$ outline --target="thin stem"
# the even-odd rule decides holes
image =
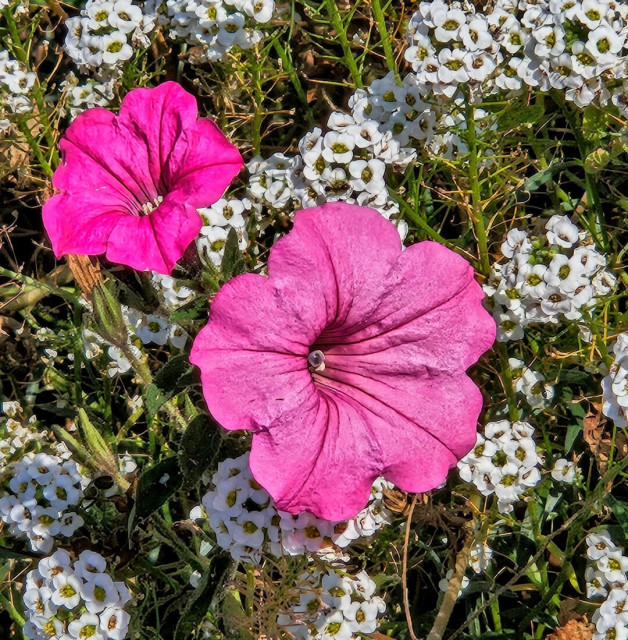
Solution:
[[[36,157],[45,173],[51,178],[53,174],[53,170],[48,160],[44,157],[39,144],[31,133],[25,121],[18,121],[18,128],[26,140],[29,146]]]
[[[300,101],[301,101],[306,110],[306,115],[309,123],[312,124],[313,120],[312,111],[307,99],[307,96],[302,86],[301,81],[292,61],[291,57],[287,52],[285,48],[282,44],[279,39],[275,39],[273,43],[275,49],[280,58]]]
[[[506,346],[504,343],[497,343],[496,348],[500,361],[503,384],[507,399],[509,410],[509,416],[511,421],[515,422],[519,420],[519,412],[518,412],[516,395],[510,366]]]
[[[469,152],[468,174],[470,185],[472,202],[471,217],[478,243],[479,259],[482,274],[488,276],[490,272],[490,262],[489,258],[487,236],[484,219],[484,215],[479,178],[477,137],[475,123],[474,106],[468,102],[465,112],[467,132],[467,141]]]
[[[163,518],[160,514],[156,513],[151,517],[157,531],[165,542],[171,546],[179,555],[181,559],[185,561],[195,569],[201,572],[205,571],[206,567],[201,561],[199,557],[195,554],[184,544],[181,541],[172,530],[172,528]]]
[[[24,619],[10,601],[0,592],[0,604],[9,614],[14,621],[21,627],[25,626],[25,621]]]
[[[447,592],[445,594],[433,625],[428,635],[426,640],[442,640],[459,594],[464,576],[470,560],[471,554],[474,544],[474,536],[468,522],[467,524],[468,528],[463,546],[456,558],[454,573],[449,581]]]
[[[409,537],[411,528],[412,518],[418,498],[418,494],[414,494],[412,502],[408,514],[406,522],[406,527],[404,541],[402,564],[402,586],[405,615],[411,640],[418,640],[413,628],[413,624],[410,609],[407,587],[407,571],[408,557]]]
[[[38,114],[43,125],[43,132],[50,149],[52,164],[57,165],[59,160],[56,148],[56,141],[54,136],[39,83],[35,83],[31,90],[31,92],[38,109]],[[12,44],[11,49],[17,60],[25,66],[30,72],[29,57],[28,52],[24,49],[16,22],[11,9],[7,8],[2,12],[4,16],[9,29]],[[44,159],[41,150],[35,148],[30,139],[27,138],[29,144],[35,153],[42,166],[48,175],[52,175],[52,171],[50,168],[50,162]],[[25,133],[21,125],[20,130]],[[32,138],[29,130],[28,135]]]
[[[149,367],[145,360],[136,357],[133,352],[128,343],[121,346],[124,355],[129,361],[134,370],[140,377],[143,383],[147,386],[153,385],[153,377]],[[188,424],[178,407],[173,404],[171,400],[165,400],[162,405],[170,416],[177,424],[181,430],[185,430]]]
[[[397,67],[391,43],[389,32],[386,23],[384,12],[380,3],[380,0],[371,0],[371,5],[373,14],[384,50],[387,63],[389,70],[393,72],[397,83],[401,85],[401,79]]]
[[[325,5],[327,8],[331,22],[343,50],[344,57],[344,61],[349,70],[355,85],[358,88],[363,88],[363,83],[361,73],[355,60],[339,10],[336,4],[335,0],[326,0]]]

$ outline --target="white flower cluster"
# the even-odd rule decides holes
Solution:
[[[139,348],[132,342],[135,337],[144,345],[153,344],[161,346],[169,344],[176,349],[183,349],[187,343],[188,335],[179,325],[171,323],[163,316],[155,313],[146,314],[123,305],[122,311],[125,322],[128,329],[129,341],[128,347],[136,358],[141,359],[142,354]],[[85,356],[89,361],[99,357],[105,350],[110,361],[107,368],[108,377],[128,373],[131,369],[131,363],[121,348],[110,343],[93,330],[86,328],[82,330],[82,338]]]
[[[305,512],[297,516],[277,510],[270,496],[253,478],[249,465],[249,453],[234,459],[229,458],[221,462],[211,481],[214,487],[203,496],[202,503],[191,511],[190,518],[197,520],[207,519],[220,547],[228,551],[235,560],[259,563],[264,551],[276,556],[315,553],[323,557],[342,561],[343,556],[340,550],[359,538],[371,536],[389,521],[390,513],[383,502],[383,491],[393,485],[379,478],[374,484],[369,504],[361,513],[348,522],[336,523],[324,520]]]
[[[587,597],[604,597],[605,600],[594,614],[591,621],[596,625],[593,640],[628,639],[628,557],[624,556],[622,548],[615,545],[607,530],[603,530],[596,533],[591,533],[586,537],[587,549],[587,556],[592,564],[587,569],[585,573]]]
[[[452,98],[463,85],[481,96],[497,92],[519,90],[526,86],[545,92],[552,90],[564,91],[565,97],[581,108],[595,101],[604,107],[611,98],[622,109],[627,110],[628,76],[626,38],[628,34],[628,4],[611,0],[496,0],[480,11],[468,0],[455,1],[434,0],[422,2],[410,21],[407,36],[410,45],[404,56],[411,64],[419,82],[437,94]],[[624,85],[612,90],[622,80]]]
[[[381,131],[390,133],[401,146],[402,153],[406,155],[411,151],[410,146],[422,149],[430,155],[450,159],[467,152],[467,144],[463,134],[466,129],[465,100],[461,95],[450,101],[442,101],[429,92],[429,87],[420,83],[414,73],[408,73],[399,86],[392,72],[383,78],[373,81],[371,85],[365,89],[358,89],[349,101],[353,117],[358,119],[366,117],[378,123]],[[496,124],[485,110],[478,108],[473,110],[477,134],[488,128],[495,128]],[[491,155],[490,150],[485,150],[484,155]]]
[[[493,315],[497,324],[497,341],[521,340],[526,326],[543,323],[558,323],[563,319],[574,321],[582,319],[582,310],[596,305],[596,296],[609,295],[616,283],[615,275],[604,269],[607,259],[598,252],[586,233],[581,231],[566,216],[554,215],[547,221],[545,237],[531,238],[525,230],[511,229],[501,247],[502,254],[509,260],[505,263],[493,265],[489,282],[484,288],[486,293],[494,302]]]
[[[7,417],[0,419],[0,469],[5,469],[10,462],[15,458],[16,454],[23,454],[29,443],[40,441],[47,433],[38,431],[35,425],[37,417],[33,416],[27,420],[22,420],[20,415],[22,410],[18,402],[3,402],[0,406],[0,412]]]
[[[338,570],[331,569],[325,573],[316,570],[303,574],[295,586],[293,597],[294,603],[287,612],[278,615],[276,623],[287,631],[297,640],[353,640],[375,632],[378,625],[378,616],[387,609],[384,600],[375,594],[376,585],[364,570],[354,576]]]
[[[247,164],[249,176],[247,191],[248,198],[244,201],[249,209],[253,209],[258,217],[261,217],[263,206],[273,211],[278,211],[288,208],[291,212],[294,207],[294,192],[293,173],[295,168],[299,165],[298,156],[288,156],[282,153],[275,153],[265,160],[260,156],[253,157]]]
[[[32,103],[28,96],[36,81],[36,74],[32,72],[26,72],[17,60],[13,59],[7,50],[0,50],[0,131],[6,130],[10,126],[8,115],[29,113],[32,109]]]
[[[9,526],[9,530],[12,535],[29,538],[31,550],[46,553],[51,550],[55,537],[59,535],[69,537],[83,524],[83,519],[69,508],[80,503],[83,496],[83,478],[75,462],[44,453],[30,454],[25,455],[22,459],[7,466],[1,475],[0,519]]]
[[[388,166],[405,167],[417,155],[413,150],[401,146],[391,130],[382,130],[379,123],[364,114],[354,110],[351,115],[333,111],[328,120],[328,130],[325,134],[318,126],[308,133],[298,142],[299,154],[293,168],[291,179],[294,189],[294,196],[301,208],[316,206],[325,202],[338,201],[376,208],[386,219],[398,219],[400,207],[390,198],[386,185],[385,174]],[[399,219],[398,226],[402,239],[407,233],[407,224]]]
[[[481,574],[487,571],[491,564],[493,557],[493,549],[489,546],[486,540],[483,542],[477,541],[471,549],[470,566],[476,574]]]
[[[156,272],[152,272],[151,277],[151,282],[159,298],[161,304],[167,312],[171,312],[193,300],[195,292],[180,281],[173,277]]]
[[[53,638],[60,640],[122,640],[126,637],[130,616],[124,609],[125,604],[131,600],[131,594],[123,582],[114,582],[106,572],[107,562],[99,553],[84,550],[73,563],[68,551],[60,549],[50,556],[40,560],[36,569],[28,573],[25,582],[23,599],[27,620],[23,628],[24,636],[32,640],[46,640]]]
[[[220,267],[224,253],[225,244],[230,230],[234,228],[238,238],[238,246],[239,250],[245,250],[248,244],[248,236],[246,228],[251,209],[251,203],[247,198],[239,199],[226,199],[222,198],[209,207],[198,210],[203,220],[203,226],[196,241],[197,249],[200,257],[208,266]]]
[[[119,71],[119,67],[133,55],[133,46],[148,46],[150,41],[147,36],[155,27],[153,18],[129,0],[88,0],[79,16],[66,19],[67,34],[64,45],[65,50],[79,68],[87,71],[96,69],[101,77],[116,76]]]
[[[481,494],[485,496],[496,494],[499,513],[507,514],[513,512],[513,504],[518,501],[528,488],[536,486],[541,479],[541,474],[538,467],[542,461],[537,453],[533,437],[534,428],[526,422],[515,422],[511,424],[507,419],[486,424],[485,435],[478,433],[476,445],[472,451],[459,461],[458,468],[462,481],[473,483]]]
[[[114,96],[112,80],[102,83],[92,80],[79,84],[78,80],[74,74],[70,74],[62,84],[62,88],[66,97],[66,106],[71,120],[87,109],[97,106],[103,107],[107,107],[113,99]]]
[[[509,358],[509,365],[513,373],[513,379],[515,391],[524,395],[528,403],[532,408],[537,409],[543,408],[554,396],[554,388],[545,382],[545,377],[541,373],[534,371],[521,360],[514,358]]]
[[[602,413],[613,421],[618,428],[625,429],[628,425],[628,333],[620,333],[612,348],[615,358],[608,374],[602,381]]]
[[[191,55],[190,60],[197,63],[220,60],[233,48],[249,49],[262,39],[262,33],[254,27],[260,24],[268,23],[272,18],[275,10],[275,0],[150,0],[146,5],[154,13],[159,24],[168,28],[170,38],[184,41],[200,49],[202,53]]]

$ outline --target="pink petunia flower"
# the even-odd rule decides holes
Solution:
[[[474,279],[473,269],[462,257],[434,242],[420,242],[403,251],[397,229],[374,210],[339,202],[297,212],[293,230],[271,248],[267,277],[244,273],[225,284],[212,303],[209,321],[194,342],[190,360],[200,367],[205,398],[214,417],[225,429],[254,431],[249,465],[256,479],[270,493],[279,509],[295,513],[307,510],[322,518],[338,521],[353,517],[366,505],[373,480],[381,475],[408,492],[421,492],[440,486],[455,463],[475,445],[477,420],[482,404],[482,394],[465,372],[493,343],[496,329],[490,314],[482,308],[483,291]]]
[[[118,117],[104,108],[92,108],[79,115],[69,127],[60,143],[63,161],[53,176],[53,186],[60,191],[46,202],[43,209],[43,220],[57,257],[70,253],[94,255],[106,253],[108,259],[141,270],[151,269],[168,275],[202,227],[202,220],[196,209],[216,202],[243,165],[240,154],[214,123],[207,119],[197,119],[196,99],[175,82],[167,82],[153,89],[140,88],[130,91],[122,102]]]

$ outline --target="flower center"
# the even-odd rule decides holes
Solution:
[[[148,215],[154,211],[163,201],[163,196],[158,195],[153,202],[147,202],[142,205],[142,210],[145,215]]]
[[[314,351],[310,352],[307,359],[310,369],[316,371],[324,371],[325,367],[325,356],[323,352],[319,350]]]

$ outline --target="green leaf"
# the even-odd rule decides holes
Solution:
[[[208,314],[208,302],[204,297],[200,297],[182,306],[169,316],[170,323],[185,325],[201,320],[206,321]]]
[[[0,547],[0,559],[22,560],[30,562],[40,557],[36,555]]]
[[[114,455],[98,430],[93,425],[82,407],[79,411],[79,431],[88,450],[92,455],[96,464],[113,476],[117,471],[117,467]]]
[[[138,521],[148,517],[168,501],[170,497],[180,489],[183,479],[177,456],[172,456],[162,460],[143,471],[138,480],[134,504],[129,517],[129,537]]]
[[[521,188],[522,191],[531,192],[535,191],[553,179],[554,175],[571,166],[580,165],[580,163],[576,161],[568,161],[570,162],[557,163],[537,173],[525,181]]]
[[[150,384],[145,389],[144,397],[145,407],[148,414],[152,416],[156,415],[161,406],[171,397],[172,393],[163,393],[156,384]]]
[[[154,378],[154,384],[160,390],[169,394],[177,393],[196,381],[195,369],[190,364],[187,355],[178,355],[171,358],[157,373]]]
[[[628,536],[628,502],[615,498],[612,494],[608,493],[601,502],[609,507],[623,530],[624,536]]]
[[[246,263],[239,248],[239,241],[237,231],[231,227],[226,240],[220,270],[221,277],[226,281],[242,273],[246,270]]]
[[[532,125],[540,121],[545,116],[546,110],[544,104],[535,104],[528,106],[519,106],[507,109],[498,120],[498,126],[501,131],[517,128],[526,125]]]
[[[218,588],[222,586],[222,579],[230,565],[230,560],[225,556],[218,556],[213,559],[211,568],[202,577],[199,585],[189,596],[188,603],[182,613],[175,632],[174,640],[189,640],[203,619],[209,609],[214,596]]]
[[[565,441],[565,446],[564,453],[566,454],[570,452],[574,445],[575,441],[578,436],[582,431],[582,426],[579,424],[573,424],[568,427],[566,436]]]
[[[210,467],[212,461],[217,453],[220,440],[220,426],[208,415],[200,415],[192,420],[182,437],[179,450],[179,459],[185,480],[188,485],[193,485],[200,480],[203,472]]]

